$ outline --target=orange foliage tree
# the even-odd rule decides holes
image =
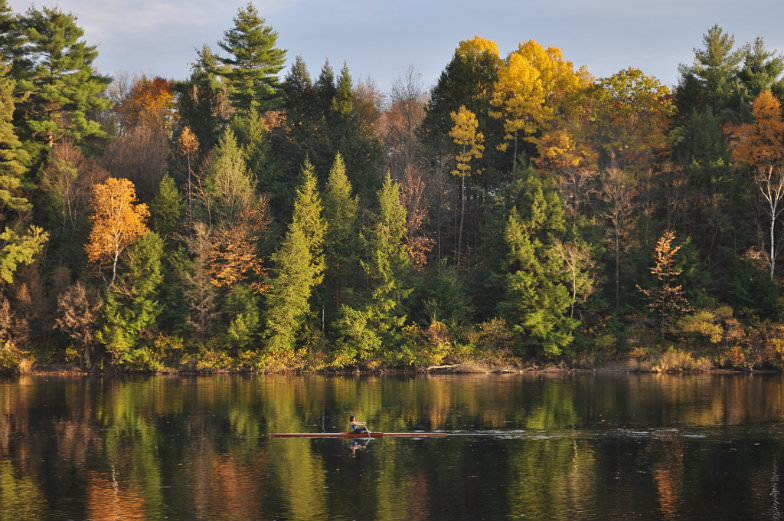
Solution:
[[[92,226],[88,242],[85,247],[89,261],[102,268],[109,264],[113,267],[110,286],[115,282],[117,264],[121,254],[130,244],[149,231],[145,222],[149,215],[149,210],[146,204],[136,202],[136,193],[134,185],[130,180],[110,177],[103,183],[96,184],[92,188],[91,206],[94,212],[90,219]]]
[[[769,274],[773,280],[777,254],[782,247],[776,245],[775,230],[777,221],[784,209],[784,136],[784,123],[782,119],[780,103],[769,91],[764,91],[754,100],[752,108],[753,119],[751,123],[727,126],[731,141],[734,145],[733,152],[733,159],[750,167],[753,179],[765,202],[765,211],[769,220]]]
[[[176,113],[173,86],[173,82],[157,77],[150,80],[143,76],[139,81],[135,82],[126,97],[119,102],[116,109],[121,121],[123,129],[128,129],[139,125],[147,127],[171,129]]]

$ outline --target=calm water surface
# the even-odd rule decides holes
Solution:
[[[777,376],[593,376],[563,377],[495,376],[443,377],[158,377],[125,379],[24,377],[0,382],[0,520],[355,520],[502,520],[509,519],[663,520],[782,519],[781,474],[784,462],[784,379]],[[350,413],[367,421],[373,431],[445,430],[451,435],[440,439],[386,439],[358,442],[336,439],[270,439],[271,432],[345,431]]]

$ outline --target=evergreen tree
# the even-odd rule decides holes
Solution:
[[[738,73],[742,102],[749,107],[758,95],[765,91],[770,91],[781,99],[784,95],[784,79],[780,78],[784,70],[784,57],[777,53],[766,49],[762,37],[757,37],[744,58],[743,66]]]
[[[8,70],[7,66],[0,66],[0,224],[3,228],[0,238],[0,277],[9,284],[13,282],[14,273],[21,264],[31,264],[34,258],[43,248],[48,238],[48,233],[38,226],[32,225],[24,230],[25,223],[32,207],[25,195],[25,189],[23,177],[27,170],[24,163],[28,160],[28,155],[21,147],[21,143],[14,130],[12,119],[16,99],[14,95],[15,82],[7,76]]]
[[[329,309],[330,314],[336,313],[344,302],[350,302],[352,290],[356,285],[356,272],[358,267],[357,222],[359,201],[357,197],[352,195],[352,189],[346,173],[346,169],[341,155],[337,154],[327,182],[323,197],[324,209],[324,216],[328,225],[325,238],[326,270],[324,288],[327,294],[324,300],[332,303]]]
[[[232,105],[241,112],[248,112],[253,109],[261,111],[276,107],[280,96],[280,88],[277,75],[285,63],[286,51],[275,47],[277,40],[277,32],[265,24],[265,20],[259,16],[258,10],[250,3],[244,8],[239,9],[234,19],[234,26],[224,33],[224,38],[218,45],[230,55],[220,60],[224,67],[219,71],[229,86],[229,95]]]
[[[161,261],[164,250],[163,240],[155,232],[148,232],[129,247],[124,268],[116,283],[107,290],[102,314],[103,324],[97,334],[98,340],[106,346],[107,353],[111,354],[113,364],[126,368],[139,369],[161,369],[160,361],[155,358],[151,349],[156,329],[156,322],[161,311],[161,306],[158,300],[159,287],[163,279]]]
[[[534,171],[527,171],[520,182],[520,196],[508,219],[504,233],[508,249],[506,283],[506,298],[499,306],[499,310],[517,335],[518,345],[535,353],[542,353],[548,356],[558,356],[573,341],[573,332],[579,322],[570,316],[571,307],[574,302],[569,282],[570,274],[565,262],[565,258],[556,251],[557,239],[569,239],[562,202],[551,182],[543,179]],[[582,277],[583,273],[578,270],[577,276]]]
[[[17,105],[15,120],[25,139],[34,139],[38,144],[38,152],[43,145],[49,147],[66,138],[84,147],[94,146],[107,140],[108,136],[95,117],[96,112],[111,107],[110,99],[101,95],[112,80],[96,73],[92,63],[98,54],[95,46],[88,45],[82,40],[83,30],[76,25],[76,17],[54,8],[30,8],[20,21],[20,27],[25,39],[24,50],[29,68],[19,71],[17,89],[25,100]]]
[[[227,128],[214,150],[203,184],[201,199],[207,212],[208,222],[215,224],[223,223],[235,224],[244,218],[245,212],[256,205],[257,197],[253,180],[247,169],[244,155],[232,130]]]
[[[276,355],[286,356],[294,351],[297,336],[311,313],[310,300],[314,290],[322,281],[325,268],[325,261],[323,249],[327,225],[322,215],[322,203],[316,184],[316,178],[311,164],[306,162],[302,170],[304,181],[297,191],[292,221],[279,249],[272,257],[274,266],[272,279],[267,296],[267,310],[264,319],[267,330],[265,335],[267,350]]]
[[[733,98],[738,92],[738,69],[748,52],[747,48],[735,49],[735,38],[717,25],[713,25],[703,36],[704,49],[694,49],[694,63],[690,66],[680,65],[681,77],[676,95],[677,105],[681,114],[687,117],[693,109],[701,110],[708,106],[723,123],[732,118],[735,109],[732,105]]]
[[[174,90],[178,93],[177,100],[177,111],[183,127],[187,127],[197,137],[198,149],[203,157],[210,151],[217,142],[222,132],[225,122],[229,119],[231,111],[228,101],[227,87],[220,79],[215,71],[218,67],[218,57],[205,45],[197,54],[197,61],[191,65],[191,75],[187,81],[175,83]]]
[[[166,173],[160,183],[158,192],[149,206],[150,212],[150,222],[152,229],[165,239],[173,239],[178,232],[182,229],[182,219],[185,204],[179,192],[173,179]]]
[[[370,293],[363,304],[357,307],[343,305],[338,323],[339,338],[334,364],[340,366],[360,363],[375,365],[382,361],[397,362],[395,349],[400,347],[401,341],[400,331],[406,320],[406,300],[414,289],[409,286],[410,265],[408,253],[404,240],[405,233],[406,211],[400,201],[400,188],[388,173],[378,194],[379,208],[378,214],[373,218],[373,223],[362,235],[366,257],[360,262],[368,280]],[[390,352],[380,353],[382,346],[388,348]]]

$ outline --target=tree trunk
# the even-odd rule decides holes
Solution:
[[[459,224],[458,240],[457,259],[457,267],[460,267],[462,247],[462,241],[464,221],[465,207],[465,176],[461,176],[461,212]]]

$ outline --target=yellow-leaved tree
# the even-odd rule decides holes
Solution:
[[[94,212],[90,218],[92,225],[88,243],[85,247],[89,261],[101,268],[111,264],[112,275],[109,285],[113,284],[116,278],[116,268],[120,256],[127,246],[149,231],[146,222],[150,212],[146,204],[136,202],[136,191],[133,183],[129,180],[109,177],[105,182],[96,184],[92,188],[91,205]]]
[[[513,164],[515,170],[520,132],[525,137],[532,135],[554,117],[560,104],[586,84],[587,76],[581,71],[575,72],[572,63],[564,60],[560,49],[553,47],[544,48],[534,40],[530,40],[508,55],[504,65],[499,69],[493,97],[489,103],[498,110],[490,112],[491,117],[504,120],[505,142],[498,146],[499,150],[506,151],[510,141],[514,144]]]
[[[466,195],[465,180],[472,172],[471,161],[482,157],[484,137],[481,132],[477,132],[478,122],[475,114],[462,105],[457,112],[451,112],[450,116],[453,122],[453,126],[449,133],[453,141],[460,149],[456,156],[456,168],[451,173],[461,179],[461,209],[458,238],[457,264],[460,264]],[[482,173],[477,168],[476,173]]]
[[[752,106],[753,122],[728,126],[731,141],[734,146],[732,154],[735,160],[748,165],[754,181],[765,202],[765,212],[769,220],[769,275],[773,279],[777,255],[780,248],[776,246],[775,235],[776,222],[784,210],[784,140],[784,123],[782,119],[780,103],[769,91],[763,91],[754,101]]]

